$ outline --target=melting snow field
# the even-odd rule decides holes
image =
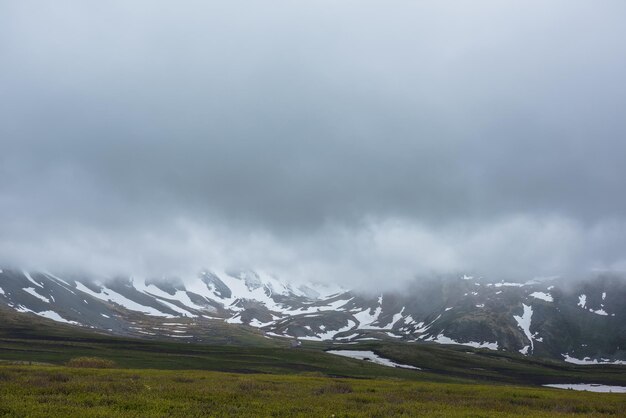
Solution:
[[[501,283],[489,284],[485,285],[488,286],[493,286],[497,288],[502,287],[522,287],[525,285],[521,283],[499,282]]]
[[[32,277],[27,271],[23,271],[24,276],[32,283],[38,287],[43,288],[43,286],[32,278]]]
[[[600,361],[596,359],[591,359],[590,357],[586,357],[582,359],[579,359],[569,356],[569,354],[563,354],[564,360],[566,362],[579,365],[586,365],[607,364],[611,364],[626,365],[626,361],[618,360],[612,361],[608,359],[601,359]]]
[[[24,288],[23,290],[28,293],[37,298],[43,301],[43,302],[50,303],[50,300],[47,298],[39,294],[35,289],[36,288],[29,287],[31,288]]]
[[[78,323],[78,322],[66,320],[66,319],[62,317],[57,313],[53,311],[45,311],[41,312],[33,312],[38,315],[55,321],[60,322],[77,325],[82,325]]]
[[[609,315],[604,309],[599,309],[595,310],[591,308],[588,308],[586,304],[587,297],[584,293],[579,296],[579,301],[577,305],[584,309],[588,309],[590,313],[591,312],[598,315],[607,316]],[[604,301],[606,297],[606,292],[602,292],[602,300]],[[604,307],[603,303],[601,306]],[[610,315],[615,316],[615,314]]]
[[[300,337],[299,340],[323,341],[324,340],[333,339],[335,335],[344,332],[348,331],[354,328],[356,325],[354,321],[348,320],[348,325],[338,330],[334,330],[326,331],[325,333],[321,333],[316,336]]]
[[[527,305],[523,304],[523,316],[513,316],[519,326],[522,330],[528,339],[530,343],[530,347],[531,351],[534,350],[534,341],[533,343],[534,335],[530,332],[531,320],[533,312],[532,307]],[[528,349],[526,347],[519,351],[526,355],[528,353]]]
[[[103,287],[97,292],[94,291],[85,286],[81,283],[77,282],[75,288],[82,292],[104,301],[116,303],[121,306],[125,307],[127,309],[144,313],[148,315],[157,316],[168,318],[173,318],[173,316],[159,311],[154,308],[142,305],[129,299],[118,293],[110,289]]]
[[[351,358],[370,361],[377,364],[386,366],[391,367],[395,367],[411,369],[420,370],[419,368],[414,366],[408,365],[399,364],[394,362],[390,360],[379,356],[371,351],[343,350],[328,350],[327,353]]]
[[[620,386],[612,386],[597,384],[547,384],[542,386],[561,389],[567,389],[581,391],[599,392],[608,393],[626,393],[626,387]]]
[[[15,308],[18,312],[27,313],[32,313],[37,315],[43,317],[56,321],[76,325],[83,325],[77,322],[67,320],[62,317],[57,313],[53,311],[48,310],[48,311],[37,312],[29,309],[21,305]]]
[[[552,297],[549,293],[539,292],[534,292],[529,295],[532,297],[543,300],[547,302],[553,302],[553,298]]]
[[[442,334],[437,335],[429,337],[423,341],[430,341],[435,342],[441,344],[454,344],[468,346],[475,348],[486,348],[492,350],[498,350],[498,342],[493,343],[489,342],[459,342],[452,339]]]

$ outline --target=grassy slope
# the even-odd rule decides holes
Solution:
[[[574,366],[558,362],[526,358],[520,355],[433,344],[382,343],[378,342],[339,346],[335,348],[372,350],[395,361],[420,367],[422,371],[389,368],[324,353],[321,349],[330,348],[330,344],[305,343],[304,348],[292,349],[286,347],[288,343],[264,338],[250,331],[236,327],[225,326],[223,333],[234,333],[232,345],[224,345],[222,340],[216,345],[182,343],[114,337],[58,324],[30,316],[0,311],[0,360],[41,362],[62,365],[71,358],[79,356],[97,356],[113,360],[124,368],[189,369],[245,373],[296,374],[306,372],[315,372],[331,376],[370,378],[376,377],[445,382],[474,382],[522,384],[569,383],[598,383],[626,385],[626,366]]]
[[[219,345],[192,344],[113,337],[55,323],[30,316],[0,311],[0,359],[8,360],[0,363],[0,416],[247,416],[482,416],[555,416],[573,414],[583,416],[625,416],[626,398],[623,394],[599,394],[516,386],[510,383],[596,382],[626,384],[626,367],[580,368],[553,362],[466,348],[394,343],[350,345],[342,348],[372,350],[397,361],[422,367],[423,371],[395,369],[323,353],[322,349],[332,347],[325,343],[306,343],[304,348],[294,349],[286,348],[287,342],[264,339],[252,330],[230,327],[217,330]],[[113,359],[122,369],[109,370],[77,369],[51,365],[27,365],[14,362],[39,362],[62,364],[71,358],[85,355]],[[481,380],[490,384],[476,384]]]
[[[572,383],[600,383],[620,385],[626,385],[626,366],[607,365],[587,366],[578,366],[548,359],[525,357],[517,353],[506,353],[487,350],[479,350],[458,346],[444,346],[433,344],[415,346],[410,344],[378,344],[370,344],[370,349],[385,357],[392,358],[402,363],[411,364],[438,373],[486,382],[495,382],[523,384]]]
[[[379,377],[394,377],[408,379],[425,379],[439,381],[456,381],[459,379],[430,373],[416,373],[412,371],[385,367],[327,354],[316,348],[290,349],[288,341],[269,340],[257,334],[246,335],[245,344],[238,342],[228,345],[220,344],[213,345],[166,341],[144,340],[103,335],[33,317],[0,311],[0,356],[0,360],[63,364],[73,357],[84,356],[96,356],[113,360],[122,367],[131,368],[215,370],[225,372],[291,374],[306,372],[318,372],[326,375],[368,378]],[[231,333],[247,333],[239,327],[226,326]]]
[[[55,417],[78,416],[178,416],[183,417],[206,416],[236,416],[240,417],[281,416],[364,416],[368,417],[409,416],[453,417],[458,416],[492,417],[511,416],[537,416],[550,417],[566,415],[591,416],[624,416],[626,412],[626,396],[618,394],[600,394],[524,387],[453,384],[409,381],[396,379],[340,379],[310,375],[286,375],[232,374],[206,371],[122,370],[69,369],[65,367],[0,365],[0,416],[38,416]]]

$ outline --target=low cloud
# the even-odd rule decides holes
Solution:
[[[559,276],[566,279],[599,270],[625,270],[626,259],[620,250],[626,243],[626,224],[613,222],[586,227],[578,222],[558,218],[534,219],[519,216],[487,224],[451,225],[435,228],[404,219],[364,220],[357,225],[328,225],[307,236],[277,236],[267,231],[227,228],[180,219],[148,229],[124,229],[105,232],[87,228],[68,230],[62,233],[34,228],[24,235],[3,239],[0,245],[3,260],[26,268],[68,272],[81,272],[100,279],[130,274],[158,278],[178,277],[183,279],[193,277],[205,268],[227,270],[252,269],[265,271],[291,282],[333,282],[374,291],[398,288],[410,281],[444,275],[472,274],[492,280],[529,280],[536,277]]]
[[[401,2],[395,6],[371,1],[323,1],[306,4],[251,2],[244,7],[232,2],[147,1],[92,3],[70,0],[47,6],[24,1],[0,4],[0,251],[0,263],[49,269],[80,270],[93,274],[191,275],[201,268],[255,268],[296,279],[335,281],[353,286],[393,286],[415,277],[466,272],[493,277],[585,274],[594,269],[623,269],[625,241],[626,120],[622,115],[626,104],[626,6],[623,1],[532,1],[522,4],[485,0],[451,6],[441,2]]]

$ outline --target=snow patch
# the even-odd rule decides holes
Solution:
[[[268,322],[264,323],[255,318],[254,318],[250,321],[249,325],[254,327],[259,328],[273,324],[273,321]]]
[[[50,300],[36,292],[35,288],[30,287],[28,288],[27,288],[22,289],[26,292],[39,299],[46,303],[50,303]]]
[[[265,335],[270,336],[284,338],[290,338],[289,336],[285,335],[278,334],[273,332],[266,332]]]
[[[498,288],[501,287],[522,287],[525,285],[521,283],[502,282],[499,283],[497,283],[493,284],[493,286]]]
[[[353,315],[359,323],[359,329],[379,328],[371,325],[371,324],[377,321],[379,316],[382,311],[381,306],[378,306],[372,314],[372,309],[366,309]]]
[[[553,297],[550,295],[552,294],[541,292],[534,292],[530,294],[530,296],[538,299],[543,300],[547,302],[553,302]]]
[[[578,306],[584,309],[587,309],[592,313],[604,316],[608,316],[608,313],[603,309],[601,309],[595,310],[586,306],[587,298],[585,294],[581,294],[579,297],[579,301],[577,305]],[[606,292],[602,294],[602,299],[604,300],[606,296]]]
[[[420,370],[420,368],[414,366],[396,363],[388,359],[381,357],[375,353],[371,351],[345,350],[330,350],[326,353],[342,356],[356,359],[369,361],[373,363],[385,366],[392,367],[404,368],[409,369]]]
[[[33,312],[36,314],[43,317],[59,322],[71,324],[76,325],[82,325],[78,323],[78,322],[66,320],[66,319],[62,317],[57,313],[49,310],[50,311],[37,312]]]
[[[75,293],[72,289],[72,286],[66,281],[48,272],[44,272],[45,275],[49,278],[61,284],[61,286],[71,293],[75,295]]]
[[[99,292],[93,291],[81,283],[77,282],[76,285],[76,289],[91,296],[104,301],[115,303],[127,309],[144,313],[148,315],[170,318],[175,316],[168,314],[159,311],[154,308],[142,305],[129,299],[114,291],[105,287],[101,288]]]
[[[530,347],[531,353],[534,349],[534,339],[535,335],[530,332],[531,320],[533,314],[532,307],[527,305],[523,304],[523,312],[522,316],[513,316],[519,326],[522,330],[530,343]]]
[[[566,354],[562,354],[564,361],[570,363],[580,365],[588,365],[607,364],[626,365],[626,361],[618,360],[613,361],[602,359],[603,360],[591,359],[590,357],[586,357],[582,359],[578,359],[570,356],[567,352]]]
[[[351,330],[357,325],[354,321],[349,320],[346,326],[337,330],[326,331],[325,333],[321,333],[316,336],[300,337],[301,340],[321,341],[333,339],[335,335],[344,332]]]
[[[243,324],[243,322],[239,314],[225,320],[225,322],[232,324]]]
[[[423,340],[433,342],[440,344],[453,344],[473,347],[474,348],[486,348],[492,350],[498,350],[498,343],[496,342],[493,343],[489,342],[475,342],[471,341],[467,342],[459,342],[452,339],[442,334],[437,335],[429,337],[430,338]]]
[[[417,323],[418,330],[417,328],[415,332],[419,333],[423,333],[427,331],[437,320],[441,318],[441,314],[439,314],[436,318],[427,325],[425,325],[425,327],[423,322],[420,322],[418,325]]]
[[[580,391],[584,391],[604,393],[626,393],[626,387],[622,386],[613,386],[598,384],[545,384],[542,386],[553,388],[562,389],[566,389]]]
[[[43,288],[43,285],[42,285],[34,280],[31,276],[27,271],[23,270],[22,272],[27,279],[32,283],[38,287]]]
[[[171,301],[175,301],[179,302],[186,307],[201,311],[211,310],[204,306],[198,305],[191,301],[186,291],[178,290],[172,295],[160,289],[155,284],[147,284],[144,279],[137,279],[133,278],[131,281],[133,287],[139,291],[155,298],[161,303],[165,298],[165,303],[169,308],[181,313],[185,316],[194,317],[197,316],[185,310],[181,310],[181,308],[176,308],[172,307]]]

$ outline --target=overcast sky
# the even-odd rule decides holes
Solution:
[[[80,270],[95,274],[190,275],[202,268],[255,268],[294,280],[336,281],[351,286],[391,286],[417,276],[466,272],[497,278],[584,274],[595,269],[626,270],[626,2],[622,1],[310,1],[0,1],[0,263],[9,265],[57,270]]]

